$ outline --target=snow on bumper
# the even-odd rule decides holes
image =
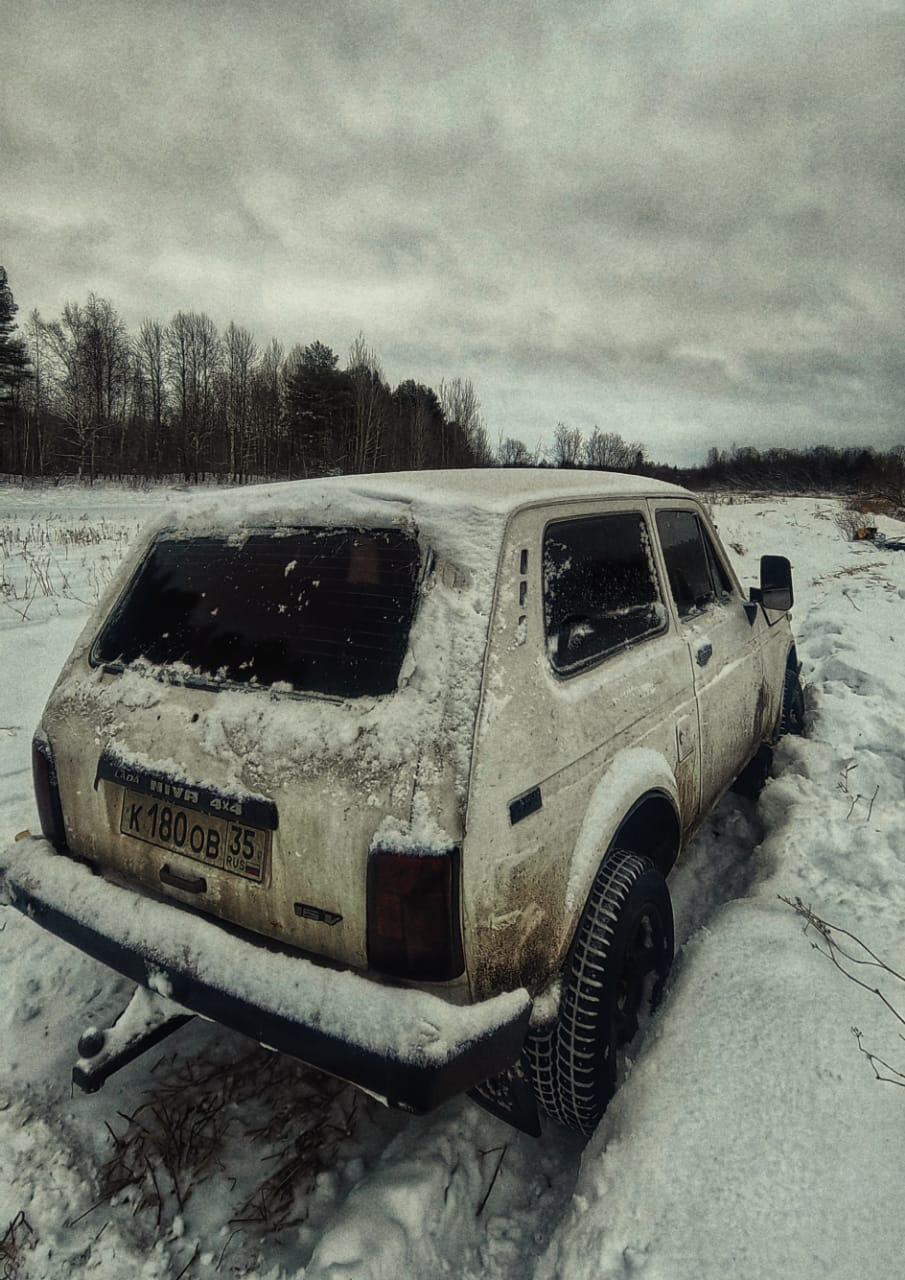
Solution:
[[[276,950],[172,903],[154,899],[112,883],[38,839],[24,839],[0,855],[0,903],[13,906],[56,935],[138,983],[171,998],[188,1009],[373,1092],[394,1106],[421,1113],[501,1072],[517,1058],[525,1037],[532,1002],[522,989],[470,1006],[453,1006],[432,993],[384,985],[352,972],[324,967],[303,956]]]

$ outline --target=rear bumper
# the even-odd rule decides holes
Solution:
[[[279,951],[182,908],[110,882],[70,858],[56,853],[46,841],[28,838],[0,853],[0,904],[11,905],[59,937],[132,980],[172,999],[187,1009],[376,1094],[390,1105],[421,1114],[505,1069],[517,1059],[525,1039],[532,1004],[523,989],[471,1006],[455,1006],[428,992],[385,985],[350,971],[326,968],[301,955]]]

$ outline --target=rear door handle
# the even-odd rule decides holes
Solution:
[[[185,892],[196,894],[206,893],[207,887],[205,878],[200,876],[189,878],[180,875],[172,870],[169,864],[164,864],[159,871],[159,877],[162,883]]]
[[[713,652],[713,648],[712,644],[706,644],[698,649],[696,657],[698,665],[703,667],[708,663],[712,656]]]

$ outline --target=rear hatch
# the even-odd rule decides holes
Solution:
[[[451,846],[461,839],[461,816],[483,647],[459,649],[456,617],[476,619],[460,574],[431,572],[435,561],[412,527],[259,527],[233,532],[163,530],[150,544],[81,660],[76,654],[47,707],[43,725],[53,748],[70,846],[107,873],[315,954],[364,968],[367,962],[366,890],[368,852],[387,830],[404,841],[415,823]]]

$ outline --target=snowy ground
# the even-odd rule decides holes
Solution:
[[[587,1147],[550,1125],[540,1143],[518,1134],[462,1099],[420,1120],[403,1117],[209,1025],[191,1024],[91,1097],[71,1093],[69,1074],[79,1033],[123,1004],[124,983],[9,910],[0,915],[0,1275],[45,1279],[76,1274],[107,1280],[241,1276],[263,1280],[324,1277],[512,1277],[671,1280],[842,1279],[902,1274],[901,1156],[905,1142],[905,1090],[877,1080],[864,1049],[905,1071],[903,1027],[875,995],[846,979],[814,945],[821,937],[779,897],[798,898],[833,925],[850,930],[900,972],[905,972],[905,666],[901,658],[905,595],[905,552],[844,541],[833,523],[835,501],[810,498],[718,502],[715,517],[746,585],[754,582],[761,552],[788,553],[797,575],[794,620],[807,687],[808,735],[784,743],[759,803],[726,798],[672,876],[680,950],[668,996],[602,1125]],[[166,493],[1,487],[0,497],[0,841],[37,824],[30,790],[29,739],[56,672],[129,538],[171,499]],[[905,985],[872,967],[856,974],[905,1009]],[[903,527],[880,518],[880,528],[901,535]]]

